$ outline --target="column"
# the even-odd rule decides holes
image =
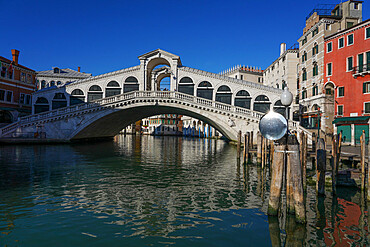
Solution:
[[[354,147],[355,143],[355,131],[354,124],[351,124],[351,145],[353,145]]]

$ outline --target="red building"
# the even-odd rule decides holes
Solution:
[[[20,117],[30,114],[32,109],[31,104],[32,103],[31,94],[35,91],[36,83],[36,72],[33,70],[18,63],[19,51],[12,48],[12,61],[4,57],[0,56],[0,127],[15,121]]]
[[[338,32],[332,35],[325,37],[325,54],[324,59],[325,67],[324,71],[325,79],[325,85],[331,84],[335,89],[334,93],[335,105],[335,120],[333,121],[334,127],[338,133],[342,131],[345,142],[350,142],[354,144],[359,141],[362,131],[365,130],[367,141],[369,136],[370,102],[370,19],[369,19],[358,24]]]

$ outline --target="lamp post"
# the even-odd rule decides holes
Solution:
[[[283,93],[281,94],[280,98],[282,105],[284,105],[286,109],[285,117],[287,121],[287,135],[288,133],[289,126],[288,122],[288,119],[289,107],[291,104],[293,100],[293,95],[289,90],[287,86],[284,89]]]

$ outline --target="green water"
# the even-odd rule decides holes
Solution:
[[[307,208],[308,225],[296,225],[293,219],[282,214],[277,218],[266,216],[269,187],[269,170],[263,172],[257,165],[244,166],[237,163],[236,148],[220,140],[188,139],[174,137],[128,136],[119,136],[112,142],[66,145],[0,146],[0,246],[191,246],[269,246],[273,245],[298,246],[323,246],[327,245],[348,246],[369,245],[369,237],[367,206],[358,191],[339,188],[339,197],[332,198],[329,191],[326,197],[317,200],[313,188],[308,187]]]

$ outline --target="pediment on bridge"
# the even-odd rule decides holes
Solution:
[[[180,57],[176,55],[160,49],[157,49],[139,56],[139,60],[146,59],[157,58],[164,57],[169,58],[173,60],[177,60],[179,62],[176,64],[181,65],[182,65]]]

